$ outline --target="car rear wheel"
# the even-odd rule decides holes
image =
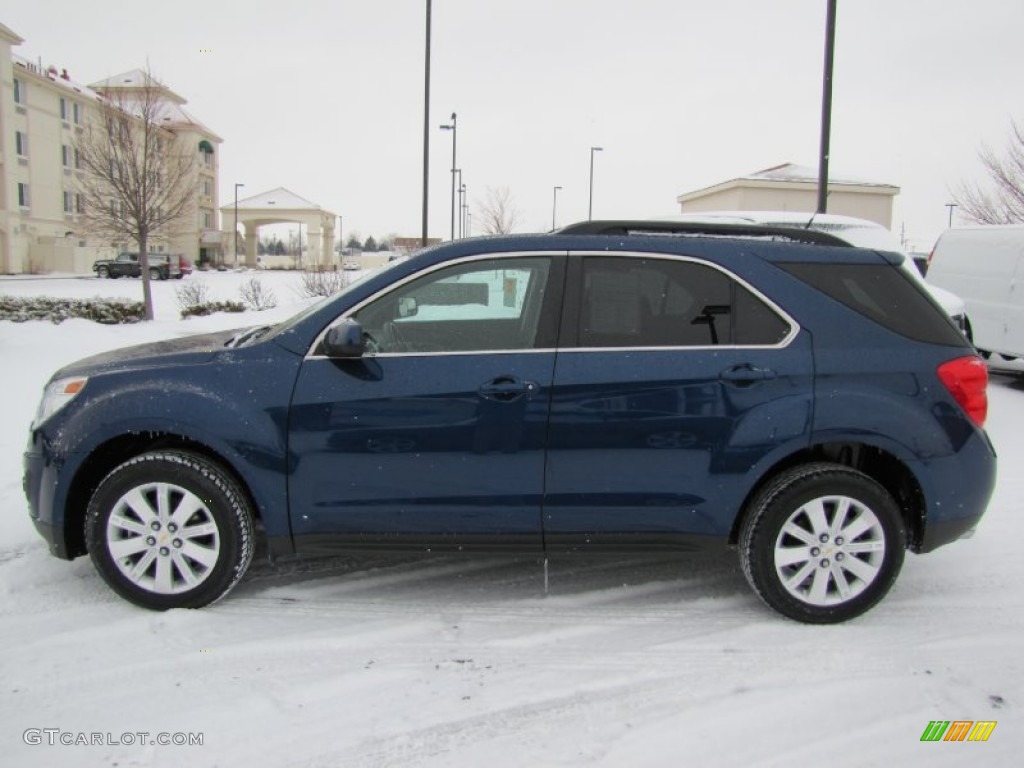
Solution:
[[[869,476],[845,466],[827,463],[813,463],[785,471],[756,495],[750,504],[740,536],[740,558],[747,580],[765,603],[789,618],[808,623],[837,623],[864,613],[885,596],[901,570],[906,548],[906,529],[896,504],[889,493]]]
[[[100,266],[97,270],[97,277],[105,279],[110,277],[109,269],[104,266]]]
[[[99,575],[121,596],[142,607],[158,610],[202,607],[223,597],[243,576],[253,556],[253,531],[251,507],[239,486],[223,468],[204,457],[187,452],[167,451],[143,454],[118,466],[100,483],[89,504],[86,526],[88,549]]]

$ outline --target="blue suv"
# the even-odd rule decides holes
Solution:
[[[985,431],[987,369],[949,318],[900,267],[901,255],[849,247],[826,234],[772,227],[643,222],[586,222],[552,234],[466,240],[434,248],[386,268],[278,325],[139,346],[83,360],[56,373],[44,392],[25,459],[25,487],[34,524],[60,559],[89,554],[102,577],[124,598],[147,608],[201,607],[222,597],[242,578],[253,556],[257,530],[273,558],[358,550],[481,551],[539,555],[688,549],[733,544],[752,588],[770,607],[795,620],[828,624],[861,614],[886,595],[908,550],[925,553],[973,531],[993,491],[997,459]]]

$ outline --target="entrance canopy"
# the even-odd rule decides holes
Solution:
[[[239,200],[237,206],[237,223],[235,217],[236,209],[233,201],[221,207],[222,222],[230,222],[224,229],[237,231],[237,224],[245,224],[245,265],[254,268],[257,263],[258,228],[265,225],[283,223],[297,223],[304,226],[308,245],[307,254],[310,264],[324,266],[332,264],[336,215],[282,187],[254,196]],[[229,240],[229,249],[226,257],[229,261],[234,256]]]

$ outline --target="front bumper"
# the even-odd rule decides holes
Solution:
[[[30,451],[24,454],[24,464],[23,487],[29,506],[29,515],[36,529],[47,543],[51,554],[62,559],[73,559],[69,553],[62,524],[54,524],[54,490],[57,485],[56,473],[52,465],[48,465],[42,453]]]

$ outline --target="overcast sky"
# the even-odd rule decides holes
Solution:
[[[604,147],[595,157],[594,218],[645,217],[676,213],[676,195],[789,161],[817,167],[826,1],[819,0],[433,0],[429,234],[447,237],[450,229],[451,134],[437,127],[458,112],[458,157],[474,213],[487,188],[509,188],[521,213],[519,229],[533,232],[551,227],[553,187],[559,185],[558,224],[587,218],[590,146]],[[221,204],[232,201],[235,181],[245,183],[242,197],[282,186],[342,216],[347,234],[419,236],[421,215],[425,0],[250,0],[246,3],[39,0],[8,6],[0,20],[25,39],[17,54],[65,69],[84,84],[145,65],[188,101],[186,108],[224,139],[220,156]],[[901,186],[893,228],[917,248],[928,249],[946,224],[951,190],[960,180],[980,177],[976,153],[982,142],[1003,146],[1013,118],[1024,121],[1024,1],[838,0],[831,167],[834,172]]]

